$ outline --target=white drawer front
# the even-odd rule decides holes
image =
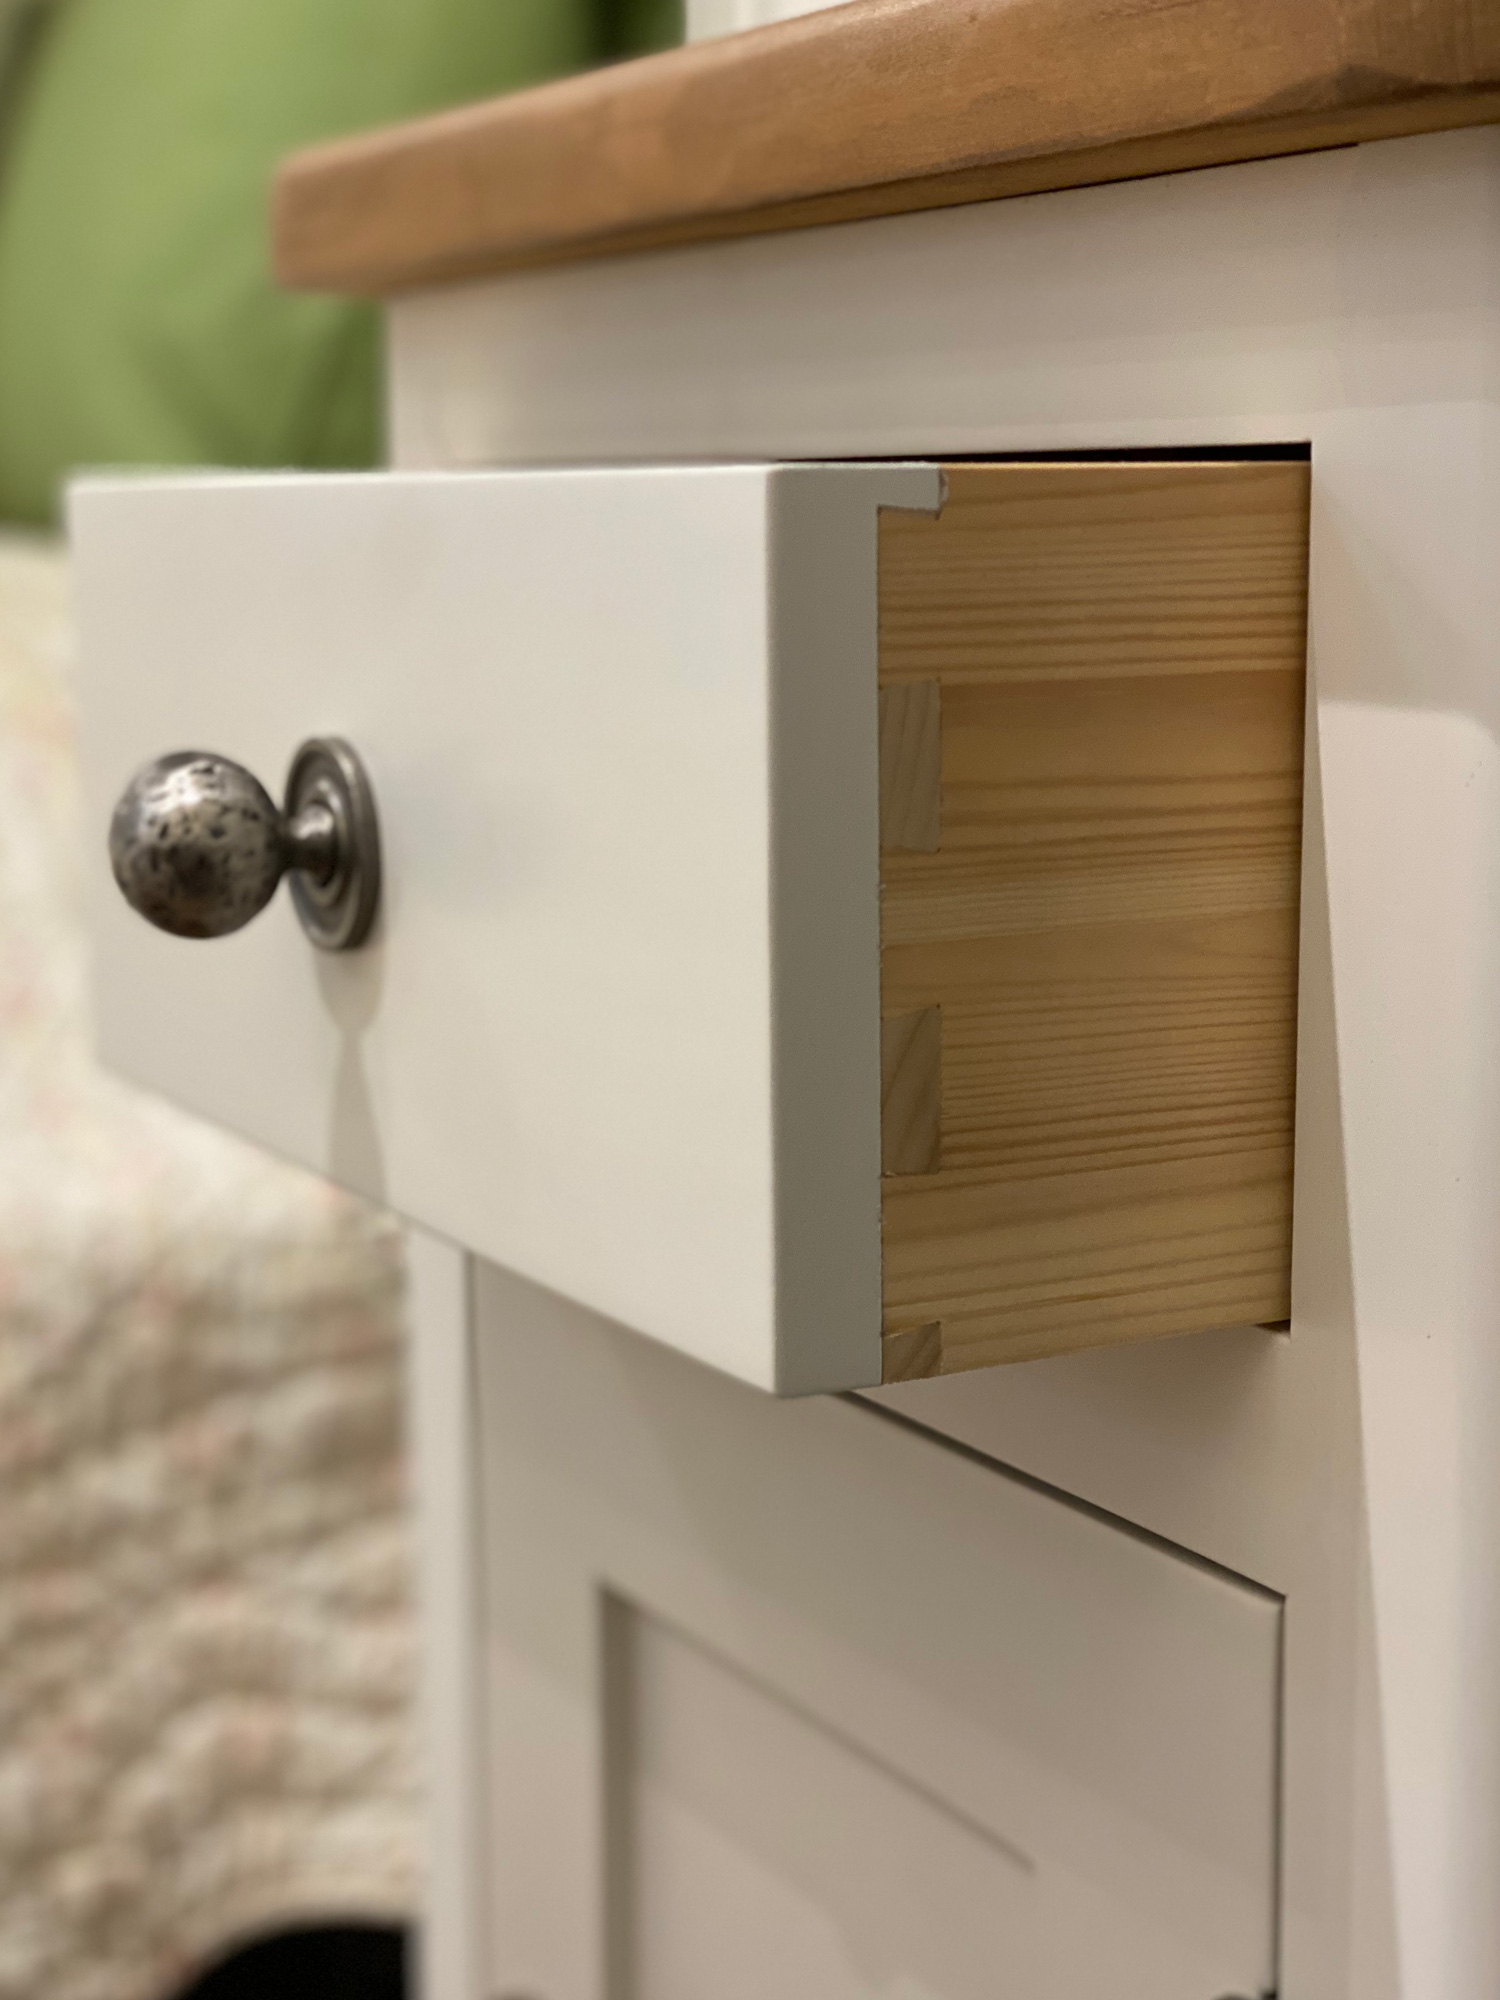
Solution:
[[[74,493],[99,1031],[112,1067],[562,1293],[760,1385],[794,1393],[879,1379],[880,1280],[875,561],[878,506],[935,507],[939,475],[923,467],[730,467],[378,477],[226,477],[88,482]],[[320,733],[349,738],[371,771],[380,814],[385,881],[376,935],[355,953],[320,953],[303,935],[285,892],[246,930],[208,944],[164,936],[127,909],[110,880],[102,842],[112,804],[138,766],[172,749],[211,749],[248,766],[277,797],[294,748]]]

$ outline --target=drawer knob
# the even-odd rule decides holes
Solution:
[[[283,874],[289,874],[291,895],[303,927],[315,944],[326,950],[350,950],[366,940],[376,913],[381,882],[378,826],[369,779],[355,751],[339,738],[306,741],[292,758],[282,811],[251,772],[223,757],[200,751],[170,753],[137,772],[114,810],[108,845],[115,878],[129,904],[154,925],[177,936],[202,939],[226,935],[243,927],[268,904]]]

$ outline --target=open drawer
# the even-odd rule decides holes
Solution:
[[[708,467],[354,477],[224,476],[89,481],[74,491],[99,1028],[114,1068],[551,1288],[751,1382],[790,1394],[1287,1314],[1307,508],[1306,463],[1228,464]],[[210,943],[162,934],[124,905],[102,859],[104,827],[135,770],[171,750],[220,752],[277,790],[299,743],[328,735],[355,746],[379,814],[382,890],[374,930],[358,950],[317,949],[284,894],[250,926]]]

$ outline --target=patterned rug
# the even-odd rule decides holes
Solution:
[[[157,2000],[238,1938],[292,1920],[408,1916],[415,1903],[414,1781],[408,1716],[412,1642],[400,1429],[400,1241],[393,1225],[355,1202],[100,1074],[88,1055],[63,556],[44,545],[0,539],[0,2000]]]

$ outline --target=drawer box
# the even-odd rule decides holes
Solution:
[[[222,751],[276,788],[302,738],[337,733],[355,744],[374,779],[385,861],[384,907],[370,944],[342,955],[314,949],[284,895],[248,929],[208,945],[158,934],[123,906],[100,859],[92,909],[101,1045],[114,1068],[566,1295],[759,1385],[786,1393],[842,1388],[1089,1344],[1286,1315],[1306,531],[1305,464],[1190,466],[772,466],[368,477],[212,477],[88,482],[75,491],[87,809],[98,830],[134,769],[173,748]]]
[[[1227,1324],[1283,1321],[1289,1314],[1293,1100],[1305,690],[1308,464],[1276,462],[973,465],[949,467],[942,513],[881,517],[880,673],[886,794],[922,786],[927,817],[887,812],[882,858],[882,1005],[888,1090],[920,1070],[941,1109],[922,1126],[902,1101],[901,1139],[918,1134],[910,1158],[885,1160],[884,1215],[885,1380]],[[941,735],[940,797],[929,747]]]

